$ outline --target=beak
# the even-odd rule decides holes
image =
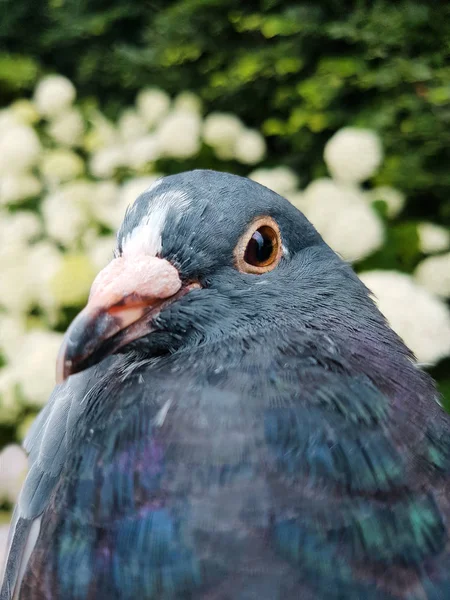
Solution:
[[[79,372],[95,364],[127,344],[152,332],[153,319],[163,308],[194,288],[201,287],[196,283],[183,286],[177,270],[166,259],[144,256],[134,256],[129,258],[119,257],[114,259],[98,275],[93,283],[87,305],[71,324],[66,333],[57,359],[56,374],[57,383],[61,383],[72,374]]]

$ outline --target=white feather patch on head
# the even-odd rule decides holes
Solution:
[[[150,205],[147,213],[136,227],[122,239],[122,252],[123,256],[134,256],[144,254],[148,256],[155,256],[162,251],[162,235],[169,210],[182,211],[186,209],[190,203],[190,199],[185,192],[179,190],[168,193],[164,193],[154,198]],[[157,180],[145,193],[152,191],[164,180]]]

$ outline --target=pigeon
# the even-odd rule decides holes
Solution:
[[[31,465],[13,515],[1,600],[128,600],[450,600],[450,418],[443,410],[434,384],[378,310],[369,292],[348,264],[327,245],[305,216],[280,195],[249,179],[209,170],[197,170],[160,178],[129,207],[119,231],[113,259],[95,278],[87,304],[67,330],[57,361],[57,386],[24,441]]]

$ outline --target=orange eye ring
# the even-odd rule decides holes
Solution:
[[[236,265],[239,271],[246,273],[261,274],[273,270],[278,264],[282,255],[282,246],[280,230],[275,220],[268,216],[260,217],[253,221],[249,227],[239,240],[234,253]]]

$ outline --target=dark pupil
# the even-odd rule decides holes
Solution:
[[[263,236],[260,231],[256,231],[249,242],[245,256],[245,261],[251,264],[263,263],[269,259],[273,250],[273,244],[272,239]]]

